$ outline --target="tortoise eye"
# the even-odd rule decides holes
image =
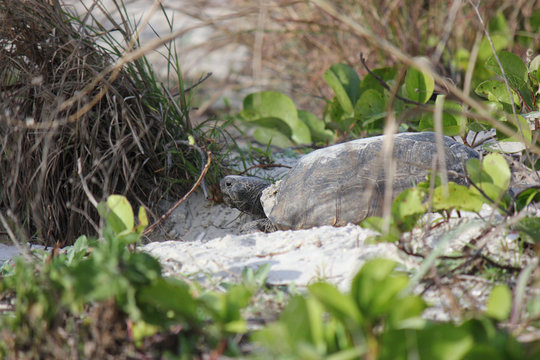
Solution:
[[[226,186],[228,187],[232,186],[232,181],[230,180],[226,180],[225,183]]]

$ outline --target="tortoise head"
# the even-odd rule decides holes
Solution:
[[[264,213],[260,199],[263,190],[270,185],[268,182],[254,177],[229,175],[223,178],[220,182],[220,186],[224,202],[228,206],[236,208],[241,211],[250,214],[259,218],[267,216]]]

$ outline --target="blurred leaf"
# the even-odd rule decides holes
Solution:
[[[418,333],[418,343],[423,345],[418,347],[421,359],[455,360],[464,359],[466,354],[474,346],[474,337],[467,327],[463,326],[456,326],[450,323],[443,323],[430,325]]]
[[[379,68],[372,71],[373,74],[367,74],[363,79],[360,85],[360,94],[362,94],[368,90],[374,90],[378,92],[382,97],[387,91],[379,81],[375,77],[376,74],[381,80],[387,84],[390,84],[395,78],[398,70],[394,67],[386,67],[384,68]]]
[[[484,37],[480,44],[478,55],[478,61],[484,61],[493,55],[493,51],[487,37]],[[493,42],[496,52],[508,48],[510,41],[506,35],[495,34],[491,34],[491,38]]]
[[[531,202],[540,202],[540,189],[538,188],[530,188],[522,191],[518,194],[517,195],[515,199],[516,203],[517,210],[520,211],[524,208],[528,206]]]
[[[478,85],[475,90],[476,94],[485,98],[491,101],[497,101],[510,106],[512,101],[519,106],[520,102],[519,97],[513,89],[510,89],[513,97],[512,100],[510,100],[507,89],[505,83],[500,81],[494,80],[486,80]],[[506,110],[511,112],[511,108],[507,106]]]
[[[308,126],[298,119],[297,110],[292,100],[287,96],[278,92],[272,91],[262,91],[264,92],[253,93],[245,97],[243,103],[243,110],[246,111],[246,120],[251,121],[268,118],[276,118],[285,122],[290,128],[292,133],[291,137],[293,141],[299,144],[307,144],[311,143],[311,139]]]
[[[256,127],[253,136],[256,141],[262,144],[271,144],[278,147],[283,148],[294,146],[294,144],[287,136],[280,132],[280,131],[264,127]]]
[[[378,232],[381,234],[378,238],[379,241],[389,242],[393,242],[399,240],[401,233],[396,224],[392,220],[389,228],[386,234],[383,227],[384,221],[381,217],[372,216],[363,220],[360,225],[364,228],[370,229]]]
[[[410,67],[407,72],[403,89],[405,97],[414,101],[422,103],[426,103],[431,97],[433,93],[434,89],[434,79],[429,73],[420,71],[415,68]]]
[[[505,51],[499,51],[497,54],[507,79],[510,85],[514,90],[519,91],[523,99],[531,109],[533,107],[531,91],[527,84],[528,76],[528,71],[527,67],[520,57],[512,53]],[[495,56],[491,56],[486,62],[486,67],[502,77],[503,75]]]
[[[442,126],[444,135],[451,136],[458,136],[464,133],[467,122],[466,116],[461,115],[464,109],[458,103],[451,101],[445,101],[443,107]],[[423,115],[418,126],[420,131],[434,131],[434,114],[430,112]],[[437,96],[436,103],[442,98]]]
[[[509,121],[504,122],[510,129],[514,130],[516,134],[512,136],[509,136],[501,131],[497,130],[497,139],[501,141],[508,142],[519,142],[523,143],[523,140],[525,140],[525,144],[529,144],[532,140],[532,133],[528,122],[522,115],[517,115],[517,119],[519,123],[519,126],[516,125],[513,115],[509,117]]]
[[[323,75],[325,79],[334,92],[335,95],[346,114],[352,114],[354,110],[354,105],[357,101],[359,97],[360,85],[360,80],[356,71],[349,66],[344,64],[334,64]]]
[[[98,210],[101,216],[105,217],[107,222],[116,234],[120,234],[126,231],[131,231],[134,226],[134,214],[131,206],[126,198],[121,195],[110,195],[105,203],[104,201],[98,205]]]
[[[323,305],[325,309],[338,319],[342,321],[350,320],[354,322],[356,326],[360,326],[363,322],[363,318],[351,297],[343,294],[334,286],[330,284],[322,282],[320,282],[309,286],[310,293]]]
[[[394,219],[401,231],[410,231],[414,226],[419,218],[427,211],[423,204],[424,192],[417,188],[409,188],[400,193],[395,199],[392,204],[392,215]]]
[[[142,234],[148,225],[148,219],[147,215],[146,210],[143,206],[140,206],[139,210],[138,219],[139,223],[135,230],[137,234]]]
[[[487,302],[486,307],[486,314],[490,316],[499,321],[503,321],[507,319],[509,315],[512,308],[512,293],[506,285],[496,285],[492,290]]]
[[[288,340],[293,344],[310,344],[322,354],[325,349],[323,331],[323,323],[322,319],[323,313],[323,309],[319,303],[313,298],[306,298],[299,296],[292,297],[288,304],[281,314],[280,319],[285,325],[288,331]]]
[[[332,131],[325,128],[325,122],[318,118],[313,114],[307,111],[298,110],[298,115],[299,119],[307,125],[310,130],[312,141],[326,143],[333,142],[334,139],[334,135]]]
[[[385,101],[382,95],[377,91],[373,89],[368,89],[361,94],[361,95],[355,106],[354,113],[355,118],[358,118],[360,128],[365,128],[372,123],[377,120],[383,119],[386,115],[386,106]],[[380,127],[382,131],[382,123]]]
[[[483,198],[475,193],[473,193],[466,187],[453,182],[448,182],[448,194],[446,196],[442,185],[435,188],[433,194],[433,208],[436,210],[455,209],[468,211],[479,212],[484,202]]]
[[[495,153],[491,153],[484,158],[482,162],[482,169],[490,178],[492,183],[503,191],[507,190],[510,183],[511,173],[508,164],[503,156]]]
[[[522,236],[529,237],[532,241],[536,243],[540,243],[540,217],[535,217],[533,218],[525,218],[519,221],[514,227],[514,229],[520,232]]]

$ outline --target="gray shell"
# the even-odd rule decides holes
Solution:
[[[367,217],[373,215],[381,215],[385,185],[385,173],[382,150],[383,136],[355,140],[314,151],[302,157],[280,183],[264,191],[262,201],[265,212],[272,223],[280,230],[308,228],[325,225],[341,226],[350,223],[358,223]],[[437,153],[435,134],[430,132],[402,133],[394,136],[394,158],[396,162],[396,170],[393,182],[393,196],[425,179]],[[467,183],[464,178],[452,173],[464,174],[463,166],[466,160],[479,157],[477,152],[447,137],[443,137],[444,151],[449,180],[462,184]]]

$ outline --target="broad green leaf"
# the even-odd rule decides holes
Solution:
[[[520,142],[525,141],[524,145],[529,144],[532,140],[532,133],[528,122],[522,115],[517,115],[517,119],[519,123],[519,125],[516,124],[513,116],[509,116],[509,121],[506,121],[504,124],[516,132],[515,136],[510,136],[497,130],[497,139],[501,141],[510,142]]]
[[[110,195],[107,199],[106,203],[100,203],[98,210],[101,216],[105,217],[107,222],[116,234],[122,234],[120,233],[131,231],[134,226],[134,214],[131,206],[126,198],[121,195]]]
[[[407,322],[406,320],[412,320],[412,318],[420,318],[420,317],[427,306],[426,302],[419,296],[414,295],[411,295],[400,298],[390,310],[389,317],[389,322],[392,327],[407,328],[414,326],[422,325],[424,323],[421,321],[418,322],[412,321]]]
[[[439,324],[435,324],[426,328],[418,333],[418,344],[423,344],[418,347],[421,359],[456,360],[463,359],[469,350],[473,348],[474,344],[474,334],[464,326],[456,326],[451,323],[443,323]]]
[[[476,94],[485,98],[491,101],[496,101],[500,102],[504,104],[511,105],[511,100],[516,104],[520,105],[520,100],[518,96],[514,90],[510,88],[513,98],[510,100],[506,86],[503,82],[495,80],[486,80],[478,85],[475,90]],[[510,112],[511,112],[511,108],[505,108]]]
[[[486,305],[486,314],[490,316],[499,321],[503,321],[507,319],[509,315],[512,308],[512,293],[506,285],[498,285],[493,288],[489,298]]]
[[[503,191],[507,190],[510,183],[511,173],[508,164],[503,156],[495,153],[491,153],[486,156],[482,162],[482,168],[485,173],[491,178],[492,183]]]
[[[251,126],[270,129],[279,132],[290,139],[292,135],[292,131],[289,125],[283,120],[279,118],[273,117],[262,117],[254,111],[244,110],[238,114],[243,120],[248,121]]]
[[[409,68],[405,77],[405,81],[403,90],[404,96],[411,100],[416,101],[422,103],[426,103],[430,98],[433,93],[434,89],[434,80],[430,73],[420,71],[412,67]]]
[[[442,185],[434,189],[433,196],[433,207],[435,210],[454,209],[477,212],[480,210],[484,202],[482,198],[476,193],[471,191],[466,187],[452,182],[447,183],[448,196],[446,196]]]
[[[371,294],[371,300],[369,303],[369,307],[366,309],[372,317],[378,316],[387,315],[400,303],[400,292],[406,288],[409,282],[408,276],[404,274],[392,274],[383,279],[379,280],[374,284],[372,293]]]
[[[373,89],[368,89],[363,92],[355,106],[354,113],[355,118],[357,118],[359,123],[358,125],[362,128],[365,128],[372,123],[377,120],[383,119],[386,115],[386,106],[385,101],[382,95],[377,91]],[[379,127],[382,129],[382,126]]]
[[[298,110],[298,115],[299,119],[307,125],[310,130],[312,141],[317,142],[322,142],[324,143],[333,142],[334,138],[334,135],[332,131],[325,128],[325,123],[315,115],[308,111]]]
[[[380,82],[374,75],[378,77],[387,84],[391,85],[395,78],[398,70],[394,67],[386,67],[372,70],[373,75],[368,73],[363,79],[360,85],[360,94],[368,90],[374,90],[378,92],[383,96],[387,91]]]
[[[324,110],[324,119],[325,123],[329,124],[335,124],[334,128],[338,130],[344,131],[348,129],[348,127],[343,127],[342,123],[342,119],[348,116],[343,109],[338,101],[335,97],[327,103]]]
[[[140,206],[139,209],[138,219],[139,223],[137,226],[135,230],[137,234],[142,234],[148,225],[148,219],[147,215],[146,210],[143,206]]]
[[[285,323],[289,336],[289,342],[297,345],[302,343],[311,344],[322,352],[324,351],[323,309],[319,303],[313,298],[305,298],[301,296],[296,296],[291,298],[288,304],[281,314],[280,320]]]
[[[486,61],[489,57],[493,55],[493,51],[488,39],[484,36],[480,44],[478,55],[478,61]],[[509,41],[507,37],[503,35],[493,34],[491,36],[495,49],[497,52],[502,50],[508,48]]]
[[[424,192],[417,188],[409,188],[400,193],[395,199],[392,204],[392,216],[402,231],[410,231],[414,226],[421,215],[425,214],[426,209],[422,202],[424,197]]]
[[[474,159],[469,159],[466,163],[466,167],[468,175],[471,181],[476,184],[484,182],[489,182],[490,180],[489,176],[484,172],[482,172],[482,162],[478,159],[472,158]]]
[[[462,115],[463,109],[458,103],[451,101],[445,101],[443,107],[442,125],[443,129],[443,134],[449,136],[457,136],[462,134],[465,130],[467,122],[466,117]],[[419,131],[434,131],[434,113],[429,112],[422,117],[419,124]],[[436,103],[442,98],[437,96]]]
[[[366,262],[354,278],[351,285],[351,294],[357,305],[363,312],[365,314],[369,309],[380,288],[380,284],[384,279],[388,278],[393,271],[397,264],[395,261],[384,259],[374,259]]]
[[[268,128],[262,127],[256,127],[253,135],[254,139],[258,142],[262,144],[271,144],[278,147],[283,148],[294,146],[294,143],[286,136],[282,133],[276,130]]]
[[[527,85],[528,75],[528,71],[527,67],[520,57],[512,53],[506,51],[502,51],[497,53],[498,56],[507,79],[510,85],[514,90],[519,91],[524,101],[532,108],[532,98],[531,91]],[[504,75],[494,55],[486,61],[486,67],[500,76]]]
[[[362,324],[363,320],[362,316],[351,297],[342,293],[333,285],[321,282],[311,285],[309,288],[310,293],[324,306],[325,310],[332,314],[341,321],[349,319],[355,322],[355,326],[359,326]]]
[[[341,106],[347,114],[352,114],[354,109],[354,105],[358,100],[360,88],[360,80],[356,71],[349,66],[344,64],[334,64],[325,72],[323,76],[334,92]]]
[[[167,321],[172,321],[173,319],[195,321],[198,315],[200,305],[192,296],[187,285],[179,280],[160,278],[150,285],[140,289],[137,294],[137,304],[142,310],[143,320],[149,324],[162,325]]]
[[[272,91],[264,91],[262,92],[254,93],[247,96],[243,102],[243,109],[249,111],[253,111],[261,118],[277,118],[283,120],[290,128],[292,132],[292,140],[299,144],[307,144],[311,143],[311,138],[309,128],[302,122],[298,118],[296,107],[291,99],[287,96],[278,92]]]

